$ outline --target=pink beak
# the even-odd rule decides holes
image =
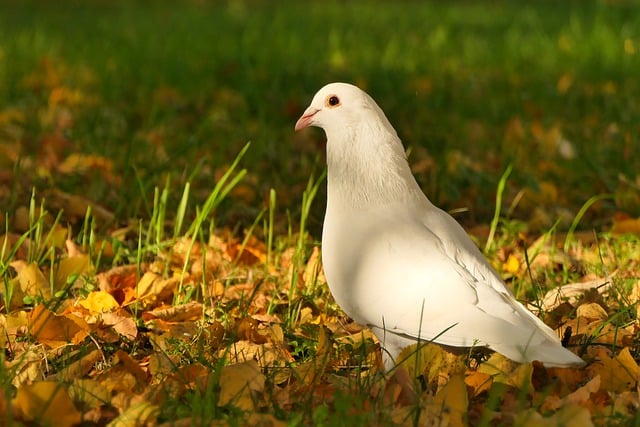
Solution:
[[[309,107],[298,120],[295,125],[295,131],[298,131],[312,125],[313,117],[320,110],[313,108]]]

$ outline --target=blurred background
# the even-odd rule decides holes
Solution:
[[[252,143],[241,164],[249,174],[218,210],[219,224],[238,229],[250,224],[267,203],[270,188],[276,189],[280,229],[299,214],[301,197],[310,175],[318,177],[324,169],[324,133],[316,129],[294,134],[293,125],[320,86],[332,81],[353,82],[369,92],[384,110],[405,144],[415,175],[428,196],[466,225],[488,224],[493,214],[497,184],[508,165],[513,165],[503,199],[503,216],[522,221],[534,232],[558,224],[566,229],[584,203],[594,196],[605,195],[588,210],[580,226],[608,229],[616,218],[640,215],[640,5],[630,1],[336,1],[88,1],[0,0],[0,208],[7,217],[28,205],[32,190],[52,208],[65,208],[65,221],[80,221],[87,206],[102,209],[101,226],[108,229],[151,214],[154,188],[169,185],[169,204],[177,205],[186,182],[191,182],[194,198],[201,203],[247,141]],[[317,237],[323,216],[324,185],[309,218]]]

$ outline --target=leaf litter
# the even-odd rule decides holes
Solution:
[[[219,408],[235,408],[248,414],[276,415],[270,408],[299,409],[307,405],[336,405],[335,395],[367,395],[368,406],[361,411],[374,411],[377,419],[397,425],[468,425],[486,421],[522,425],[597,425],[610,414],[631,417],[640,405],[638,394],[637,305],[640,293],[636,259],[612,257],[616,237],[598,244],[576,245],[565,255],[559,245],[543,245],[535,256],[556,261],[532,262],[528,268],[516,268],[512,259],[524,260],[523,246],[507,249],[505,274],[514,282],[536,268],[539,281],[547,270],[575,264],[574,256],[594,251],[612,273],[603,277],[585,271],[581,281],[552,288],[530,307],[547,318],[570,347],[584,358],[588,366],[580,369],[546,369],[538,364],[516,364],[500,355],[473,351],[454,354],[434,344],[406,348],[401,357],[404,361],[391,374],[382,374],[379,349],[372,333],[342,316],[326,291],[318,247],[314,245],[303,263],[295,269],[294,254],[285,250],[268,265],[265,245],[256,238],[243,245],[226,231],[213,235],[206,246],[196,241],[191,251],[184,250],[192,243],[183,237],[156,259],[136,265],[122,265],[97,273],[81,247],[67,240],[56,264],[40,266],[17,254],[11,264],[16,292],[37,302],[32,308],[13,298],[10,311],[0,316],[0,337],[6,350],[4,371],[9,372],[17,394],[0,396],[15,420],[49,422],[54,415],[49,405],[68,409],[56,425],[110,422],[114,425],[146,425],[157,422],[167,402],[215,389],[213,400]]]

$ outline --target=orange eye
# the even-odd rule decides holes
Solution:
[[[336,107],[340,105],[340,101],[338,97],[335,95],[331,95],[327,97],[325,104],[329,107]]]

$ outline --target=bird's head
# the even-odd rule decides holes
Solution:
[[[366,93],[354,85],[343,83],[330,83],[319,90],[313,98],[311,103],[296,123],[295,128],[296,132],[310,126],[321,127],[328,135],[353,129],[362,123],[379,124],[385,127],[391,127],[383,113],[372,98]]]

